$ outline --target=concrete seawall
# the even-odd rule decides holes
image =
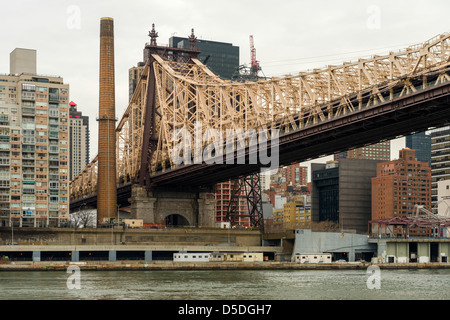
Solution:
[[[0,271],[66,271],[69,266],[77,266],[82,270],[111,271],[117,271],[172,270],[365,270],[370,266],[377,266],[381,269],[391,270],[400,269],[450,269],[450,263],[417,263],[401,264],[397,263],[381,264],[359,263],[340,263],[318,264],[304,264],[288,262],[214,262],[197,263],[187,262],[157,261],[148,262],[142,261],[124,262],[102,262],[81,262],[77,263],[61,262],[16,262],[0,264]]]

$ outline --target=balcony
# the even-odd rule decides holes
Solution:
[[[49,153],[59,153],[59,147],[57,146],[50,146]]]
[[[23,108],[22,111],[22,115],[25,116],[35,116],[35,109],[33,108]]]
[[[8,135],[0,135],[0,142],[10,142],[10,136]]]
[[[35,174],[33,173],[23,173],[23,181],[24,179],[23,183],[26,183],[26,181],[30,181],[34,182],[35,180]]]
[[[52,168],[59,168],[59,161],[51,161],[51,158],[49,162],[49,167]]]
[[[49,93],[49,103],[59,103],[59,94],[57,93]]]
[[[49,138],[54,139],[58,139],[59,137],[59,131],[49,131]]]
[[[10,149],[11,148],[9,143],[0,143],[0,151],[9,151]]]
[[[35,101],[35,93],[33,92],[22,92],[22,100],[25,101]]]
[[[35,165],[35,164],[34,160],[23,160],[22,165],[22,167],[34,167]]]

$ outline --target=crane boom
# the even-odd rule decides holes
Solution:
[[[256,76],[258,72],[258,63],[256,59],[256,50],[254,46],[254,42],[253,35],[250,35],[250,44],[251,62],[251,74]]]

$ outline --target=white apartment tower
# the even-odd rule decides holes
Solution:
[[[0,75],[0,226],[29,227],[58,227],[67,225],[69,218],[69,130],[68,115],[69,85],[63,83],[63,78],[56,76],[44,76],[36,74],[36,50],[17,48],[10,54],[10,74]]]

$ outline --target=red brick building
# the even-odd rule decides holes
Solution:
[[[431,169],[428,162],[415,161],[415,150],[406,148],[399,151],[399,159],[397,160],[382,162],[377,165],[377,177],[372,178],[372,220],[378,220],[399,217],[401,218],[416,214],[416,205],[423,205],[426,209],[431,210]],[[415,232],[411,230],[411,236]],[[423,233],[424,229],[419,231]]]

